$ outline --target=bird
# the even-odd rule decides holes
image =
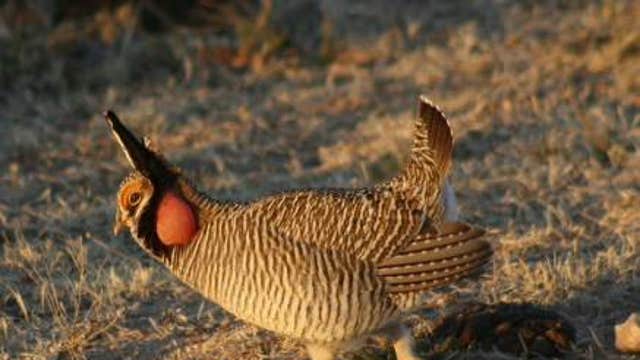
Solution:
[[[402,171],[391,179],[363,188],[320,188],[289,190],[244,202],[218,200],[203,192],[177,167],[126,128],[114,112],[106,111],[104,116],[113,136],[122,149],[133,170],[122,182],[118,191],[114,235],[127,228],[134,240],[146,253],[166,266],[177,278],[208,299],[243,321],[296,340],[303,344],[312,360],[333,360],[343,352],[356,350],[365,339],[374,336],[387,338],[392,344],[398,360],[418,360],[410,328],[403,323],[403,317],[419,307],[431,290],[439,289],[484,272],[493,252],[481,228],[456,220],[455,199],[447,178],[452,159],[453,135],[445,114],[425,96],[420,96],[411,153]]]

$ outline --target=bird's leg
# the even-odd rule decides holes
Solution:
[[[335,350],[330,347],[324,345],[314,344],[307,344],[307,350],[311,359],[312,360],[335,360]]]
[[[393,346],[396,354],[397,360],[421,360],[414,352],[414,343],[413,338],[409,329],[405,325],[399,324],[391,328],[388,333],[389,339],[393,342]]]

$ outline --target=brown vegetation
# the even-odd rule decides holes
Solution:
[[[613,328],[640,304],[640,52],[639,3],[634,1],[484,1],[402,2],[390,11],[388,5],[353,2],[292,1],[278,6],[259,5],[239,15],[236,27],[187,27],[167,20],[165,31],[151,32],[138,25],[139,5],[153,2],[131,2],[55,23],[40,19],[37,11],[16,22],[5,3],[0,18],[0,325],[0,358],[105,358],[303,359],[298,344],[239,322],[179,283],[141,252],[127,236],[111,236],[116,188],[128,169],[99,114],[112,107],[139,132],[144,133],[203,188],[220,197],[245,199],[291,187],[365,185],[395,174],[407,153],[417,94],[426,94],[450,116],[456,139],[453,175],[464,219],[488,228],[499,250],[491,274],[461,294],[477,291],[477,300],[491,304],[532,302],[562,313],[578,328],[570,358],[625,357],[614,348]],[[479,358],[509,357],[495,352],[437,352],[438,347],[424,340],[422,354]],[[424,336],[433,326],[428,313],[411,317],[415,333]],[[374,343],[358,356],[384,360],[388,354]]]

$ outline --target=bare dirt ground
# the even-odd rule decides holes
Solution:
[[[640,4],[636,1],[485,1],[351,3],[298,1],[274,10],[270,24],[259,29],[261,47],[246,45],[248,55],[229,58],[226,47],[237,48],[238,36],[180,28],[155,34],[131,29],[125,9],[96,19],[62,25],[49,33],[0,34],[0,357],[36,359],[93,358],[304,359],[300,345],[239,322],[183,285],[141,252],[128,236],[111,236],[116,189],[129,169],[99,114],[110,107],[135,129],[145,135],[204,189],[222,198],[246,199],[282,189],[316,186],[362,186],[389,177],[400,168],[409,145],[418,94],[426,94],[450,116],[456,139],[453,179],[464,219],[487,228],[497,248],[495,264],[477,286],[479,302],[539,303],[568,316],[578,328],[577,343],[568,358],[627,358],[614,350],[612,326],[640,308],[640,25]],[[438,358],[509,358],[504,354],[473,351],[434,353],[430,344],[421,341],[420,353]],[[346,358],[392,359],[391,352],[374,346]],[[425,334],[429,320],[413,317],[416,335]]]

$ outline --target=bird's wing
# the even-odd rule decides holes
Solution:
[[[376,263],[405,247],[414,240],[426,221],[425,215],[395,193],[383,190],[363,189],[359,191],[331,192],[318,190],[291,193],[264,199],[250,205],[251,217],[262,218],[277,227],[278,231],[289,237],[312,244],[316,247],[344,252],[355,256],[360,259]]]
[[[388,285],[389,293],[401,293],[425,291],[446,285],[480,272],[490,259],[493,252],[490,244],[482,237],[484,231],[464,223],[448,223],[440,226],[437,232],[432,232],[418,235],[409,245],[390,257],[377,264],[378,275],[383,278]]]

